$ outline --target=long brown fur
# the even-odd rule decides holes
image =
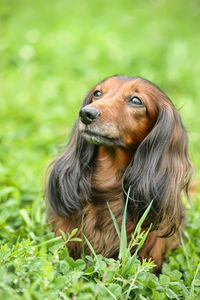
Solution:
[[[121,226],[124,204],[130,187],[130,192],[128,204],[128,216],[126,224],[127,236],[129,241],[139,219],[149,203],[153,200],[152,207],[144,224],[145,230],[152,223],[152,230],[149,234],[145,243],[139,253],[140,258],[152,258],[160,269],[167,250],[173,250],[179,243],[179,231],[183,229],[185,222],[185,212],[180,200],[180,196],[182,189],[187,194],[192,168],[188,155],[186,133],[181,121],[179,114],[167,96],[158,88],[150,82],[138,77],[127,77],[118,75],[108,78],[94,87],[88,94],[85,99],[78,118],[74,127],[71,139],[65,151],[52,163],[47,190],[47,196],[49,203],[49,220],[52,225],[56,235],[60,235],[60,229],[67,233],[71,232],[74,228],[78,228],[78,236],[81,236],[81,221],[84,217],[83,231],[96,252],[107,257],[117,257],[119,250],[119,240],[106,203],[108,201],[111,209],[120,227]],[[72,242],[69,246],[70,253],[75,259],[81,256],[81,244]],[[135,96],[143,102],[136,105],[132,102]],[[94,91],[100,91],[101,95],[97,97]],[[90,252],[85,243],[86,254]]]

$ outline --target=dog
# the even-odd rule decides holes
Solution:
[[[128,77],[120,75],[116,75],[107,78],[91,89],[84,100],[72,132],[71,138],[64,152],[50,164],[50,171],[47,188],[47,195],[49,210],[49,221],[52,225],[56,235],[60,235],[60,230],[70,233],[74,228],[78,228],[77,236],[81,237],[81,228],[97,254],[101,254],[106,257],[117,258],[120,246],[120,242],[108,208],[107,200],[120,228],[122,220],[125,202],[128,196],[127,217],[126,222],[127,240],[130,241],[133,232],[141,216],[152,201],[152,205],[143,225],[145,231],[152,225],[147,238],[139,253],[140,258],[152,259],[160,270],[167,250],[173,250],[179,244],[179,232],[183,230],[185,225],[185,210],[180,198],[182,190],[188,198],[188,188],[192,174],[193,167],[188,156],[188,142],[186,130],[183,126],[180,115],[168,97],[155,85],[149,81],[140,77]],[[81,242],[71,242],[68,246],[70,255],[75,258],[81,257]],[[85,244],[85,252],[91,254],[87,244]]]

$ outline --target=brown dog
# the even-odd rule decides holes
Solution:
[[[147,228],[152,223],[152,228],[145,243],[139,253],[140,257],[152,258],[160,268],[166,250],[174,248],[178,243],[178,230],[184,224],[185,214],[180,199],[180,194],[183,189],[187,194],[188,186],[192,173],[192,166],[188,157],[187,136],[178,112],[169,99],[160,89],[147,80],[137,77],[128,77],[116,75],[108,78],[96,85],[88,94],[85,99],[74,127],[71,139],[64,153],[53,161],[47,189],[47,194],[50,210],[49,217],[57,236],[60,229],[67,233],[78,227],[80,236],[82,215],[84,215],[83,231],[92,245],[96,253],[109,257],[117,257],[119,250],[119,240],[106,203],[108,201],[118,223],[121,227],[124,203],[130,187],[127,212],[128,216],[126,225],[128,241],[139,219],[149,204],[153,200],[151,208],[143,226]],[[81,250],[81,244],[77,242],[69,244],[69,250],[72,256],[76,258],[80,256]],[[86,246],[86,253],[90,251]]]

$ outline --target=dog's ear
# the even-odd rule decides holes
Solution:
[[[163,222],[165,229],[162,236],[169,236],[175,232],[181,224],[184,217],[184,212],[180,200],[180,196],[181,190],[185,190],[188,196],[188,186],[192,173],[192,166],[188,156],[187,135],[178,112],[172,105],[167,105],[159,109],[158,117],[156,123],[151,131],[139,146],[124,175],[123,182],[124,199],[126,199],[129,188],[130,188],[128,207],[128,214],[137,222],[148,205],[153,201],[151,208],[144,226],[148,226],[152,223],[154,229],[158,228],[159,224]]]
[[[53,212],[60,216],[67,216],[71,214],[76,211],[80,210],[83,206],[84,202],[88,202],[90,200],[91,182],[90,174],[91,174],[93,166],[92,164],[93,158],[95,154],[95,145],[89,143],[84,139],[81,136],[78,129],[79,117],[76,122],[72,132],[71,139],[68,144],[64,153],[54,160],[49,166],[50,172],[48,183],[46,190],[47,199],[50,206],[50,210],[53,210]],[[89,92],[84,101],[82,107],[90,103],[91,99],[91,92]]]

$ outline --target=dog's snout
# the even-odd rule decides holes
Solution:
[[[79,116],[80,114],[80,118],[83,123],[87,125],[95,121],[100,117],[100,113],[96,108],[92,107],[83,107],[80,111]]]

